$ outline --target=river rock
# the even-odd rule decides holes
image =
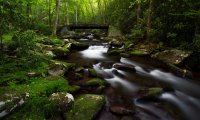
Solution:
[[[119,41],[120,40],[113,39],[110,43],[111,46],[118,47],[122,47],[123,46],[123,42]]]
[[[57,76],[64,75],[65,71],[66,73],[66,68],[63,64],[57,63],[56,63],[52,65],[48,68],[48,74],[52,76]]]
[[[85,95],[80,95],[79,97],[75,99],[75,102],[73,107],[72,110],[66,112],[65,114],[66,120],[93,120],[102,108],[104,104],[104,96],[100,95],[88,94],[83,94]]]
[[[154,87],[146,89],[142,89],[138,92],[143,95],[140,96],[147,97],[151,97],[152,98],[153,97],[154,98],[160,95],[161,93],[162,95],[163,89],[164,88],[157,87]]]
[[[113,68],[115,68],[119,70],[125,71],[136,72],[136,70],[134,66],[120,63],[115,63],[113,66]]]
[[[59,93],[53,93],[49,98],[50,100],[55,102],[58,106],[59,111],[64,111],[62,112],[66,111],[66,110],[71,108],[74,102],[74,97],[69,93],[61,92],[57,92]]]
[[[151,56],[153,58],[155,58],[159,60],[163,61],[167,63],[178,65],[178,64],[182,63],[183,60],[192,54],[193,53],[189,51],[185,51],[176,49],[171,49],[173,50],[165,50],[161,52],[159,52]]]
[[[130,55],[137,56],[146,56],[150,54],[150,52],[146,49],[133,49],[130,53]]]
[[[75,64],[64,62],[63,61],[51,60],[52,63],[51,64],[48,69],[48,73],[53,76],[57,76],[62,75],[72,69],[74,69],[75,65]]]
[[[120,53],[124,53],[124,50],[115,48],[112,48],[108,50],[108,55],[112,56],[116,56],[122,54]]]
[[[53,54],[55,54],[56,58],[61,58],[67,56],[69,54],[69,50],[67,48],[63,47],[55,47],[57,48],[53,48],[52,52],[53,50]]]
[[[71,48],[75,50],[84,50],[90,47],[88,46],[90,45],[86,44],[77,42],[73,42],[75,43],[72,43]]]
[[[94,78],[92,79],[87,81],[86,84],[88,86],[98,86],[105,85],[106,84],[105,80],[103,80],[99,78]]]
[[[0,119],[4,117],[14,111],[20,107],[24,104],[26,99],[29,97],[29,93],[26,93],[22,95],[14,94],[9,94],[11,93],[3,95],[3,99],[0,100]]]

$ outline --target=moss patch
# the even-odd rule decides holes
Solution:
[[[66,119],[69,120],[90,120],[94,119],[97,114],[101,109],[104,103],[104,96],[98,95],[87,94],[79,96],[76,100],[75,98],[75,103],[73,108],[72,110],[65,113]]]
[[[106,84],[105,80],[103,80],[98,78],[94,78],[86,82],[86,85],[91,86],[98,86],[105,85]]]

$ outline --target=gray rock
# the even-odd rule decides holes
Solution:
[[[64,74],[66,70],[66,69],[64,65],[59,63],[56,63],[52,65],[48,68],[48,74],[52,76],[59,76]]]
[[[63,92],[59,92],[57,93],[53,93],[49,98],[50,100],[56,102],[54,103],[58,104],[58,109],[61,111],[66,111],[66,110],[71,108],[74,102],[74,98],[72,94]]]

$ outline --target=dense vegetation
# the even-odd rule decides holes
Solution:
[[[71,47],[71,42],[61,40],[62,36],[58,36],[62,26],[73,24],[91,24],[108,25],[119,29],[122,33],[123,37],[118,39],[123,40],[124,44],[128,51],[132,44],[142,43],[152,45],[149,43],[154,43],[159,45],[155,50],[160,50],[162,46],[166,47],[177,48],[183,50],[187,50],[195,52],[195,56],[199,56],[200,48],[200,0],[113,0],[0,0],[0,95],[0,99],[4,99],[4,93],[10,93],[17,96],[28,92],[30,96],[26,105],[20,110],[15,112],[13,116],[9,116],[8,119],[19,119],[22,113],[25,113],[22,118],[25,119],[39,119],[50,118],[54,119],[55,116],[59,116],[61,111],[57,110],[61,106],[49,101],[49,96],[54,93],[59,92],[78,92],[75,90],[80,89],[79,86],[70,85],[69,83],[70,79],[81,79],[84,77],[78,72],[83,71],[82,66],[76,65],[70,63],[54,61],[55,60],[61,59],[69,54]],[[52,78],[47,71],[48,67],[58,63],[63,65],[66,70],[64,74]],[[87,83],[94,84],[98,90],[104,89],[106,85],[103,84],[101,79],[95,77],[99,77],[93,69],[89,67],[90,77],[96,80]],[[140,54],[140,52],[131,50],[130,54]],[[125,56],[130,56],[122,50],[119,52]],[[103,97],[101,95],[99,104],[103,105],[102,101]],[[31,108],[32,114],[26,113],[26,111]],[[118,54],[116,51],[107,54]],[[55,56],[47,52],[52,51]],[[195,59],[197,64],[199,61]],[[120,42],[118,46],[122,45]],[[74,104],[79,107],[79,105]],[[43,105],[46,107],[41,107]],[[71,118],[72,116],[67,116]]]

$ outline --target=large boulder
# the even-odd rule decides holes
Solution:
[[[76,99],[75,98],[75,102],[73,107],[72,110],[69,111],[65,113],[66,120],[93,120],[95,117],[99,112],[102,108],[104,104],[104,96],[100,95],[89,94],[85,94],[80,96]]]
[[[192,54],[193,53],[189,51],[185,51],[176,49],[173,49],[169,50],[165,50],[161,52],[159,52],[155,54],[154,54],[150,57],[155,58],[164,62],[172,64],[177,65],[183,62],[183,60]]]
[[[72,108],[74,102],[74,98],[71,94],[63,92],[57,92],[59,93],[54,93],[51,95],[50,95],[49,99],[54,102],[58,105],[58,109],[59,111],[63,111],[63,112],[70,109],[71,108]]]

